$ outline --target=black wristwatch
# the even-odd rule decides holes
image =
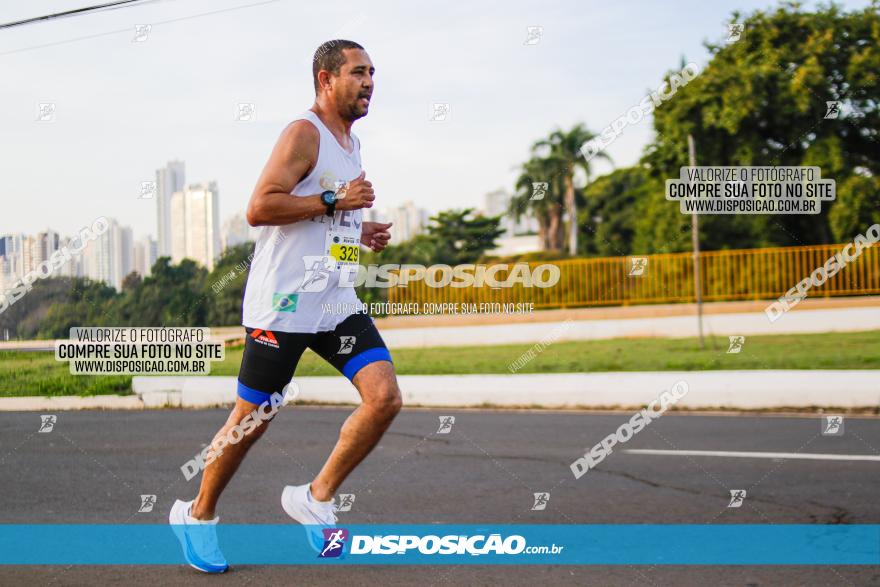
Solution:
[[[331,217],[335,214],[336,200],[336,192],[332,190],[328,190],[321,193],[321,201],[327,207],[326,215]]]

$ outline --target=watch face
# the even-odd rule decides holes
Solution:
[[[328,205],[332,205],[336,201],[336,196],[334,192],[329,190],[321,193],[321,198],[324,204]]]

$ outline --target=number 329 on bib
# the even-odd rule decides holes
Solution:
[[[329,232],[327,240],[328,248],[327,255],[335,259],[337,265],[355,265],[359,263],[360,246],[358,237]]]

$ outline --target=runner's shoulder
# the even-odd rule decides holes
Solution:
[[[304,119],[300,119],[291,122],[285,127],[280,136],[279,141],[286,147],[305,156],[310,160],[313,161],[317,158],[320,136],[318,129],[309,121]]]

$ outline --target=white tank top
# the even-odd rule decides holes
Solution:
[[[337,211],[332,218],[324,214],[288,225],[259,227],[254,254],[243,300],[243,325],[247,327],[298,333],[312,333],[332,330],[348,316],[364,307],[350,285],[352,270],[356,270],[359,257],[362,222],[362,211]],[[294,187],[290,197],[308,196],[335,189],[337,181],[351,181],[361,174],[360,140],[352,133],[353,151],[348,154],[314,112],[307,111],[293,120],[307,120],[317,128],[320,136],[317,161],[312,171]],[[324,311],[326,306],[334,307],[329,313]],[[334,261],[327,261],[332,254]]]

